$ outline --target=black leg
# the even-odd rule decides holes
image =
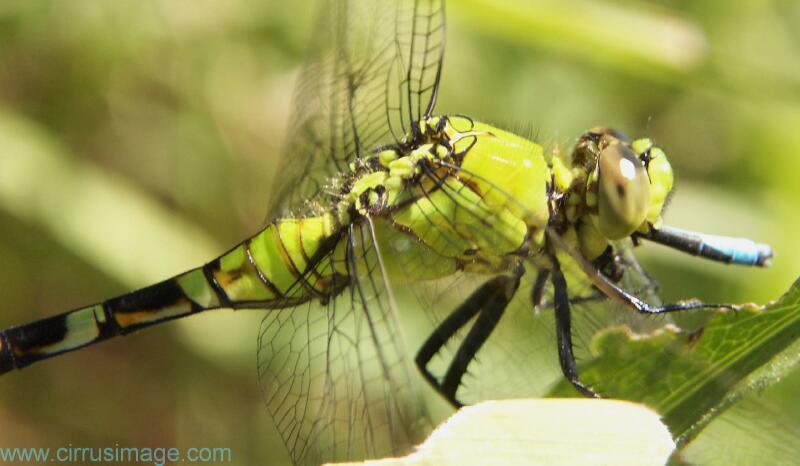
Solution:
[[[695,299],[658,306],[653,306],[621,288],[613,282],[566,243],[557,234],[548,232],[548,237],[561,249],[568,252],[599,291],[609,298],[643,314],[660,314],[698,309],[722,310],[735,311],[746,309],[760,309],[760,307],[753,304],[730,304],[708,303]]]
[[[580,305],[608,299],[608,297],[600,291],[595,288],[590,294],[578,296],[569,297],[568,301],[571,306]],[[539,303],[539,309],[549,309],[554,307],[554,302],[550,300],[544,299]]]
[[[454,397],[468,366],[479,350],[494,330],[513,295],[507,296],[505,290],[510,285],[515,293],[519,283],[519,277],[505,277],[504,283],[500,284],[492,294],[492,298],[480,313],[458,350],[447,371],[441,385],[441,391],[445,397],[459,403]]]
[[[536,279],[534,285],[532,289],[531,299],[534,307],[541,307],[544,303],[544,290],[548,280],[550,271],[546,268],[541,268],[537,273]]]
[[[620,303],[642,314],[660,314],[700,309],[711,309],[735,311],[744,309],[757,308],[757,306],[750,304],[738,304],[706,303],[696,299],[689,300],[657,306],[653,306],[618,286],[598,271],[594,269],[584,269],[589,278],[598,289],[607,297]]]
[[[414,360],[428,382],[448,400],[456,409],[463,404],[456,399],[456,394],[468,366],[496,326],[506,307],[516,292],[524,269],[520,268],[513,276],[498,276],[486,282],[440,324],[421,347]],[[475,315],[479,315],[474,324],[460,345],[441,382],[426,368],[431,359],[457,331],[469,322]]]
[[[580,381],[576,362],[574,356],[571,335],[571,321],[570,304],[567,289],[567,284],[556,257],[552,254],[551,259],[553,266],[551,273],[551,278],[554,288],[555,314],[557,342],[560,366],[564,375],[580,392],[589,397],[599,398],[598,394]]]
[[[482,309],[490,297],[490,291],[493,280],[483,285],[471,295],[443,321],[439,325],[427,339],[419,350],[414,361],[427,381],[438,390],[439,383],[435,376],[428,371],[427,365],[433,357],[445,344],[450,338]]]

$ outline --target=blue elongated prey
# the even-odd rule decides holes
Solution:
[[[711,260],[749,266],[767,266],[772,255],[770,247],[749,240],[689,232],[664,226],[663,211],[673,187],[673,171],[665,151],[648,137],[631,140],[618,131],[598,126],[580,135],[571,150],[547,150],[535,141],[463,115],[436,115],[434,110],[442,72],[445,33],[443,0],[354,1],[330,0],[321,18],[317,48],[300,79],[292,130],[275,195],[274,218],[266,227],[219,257],[191,271],[119,297],[0,331],[0,374],[27,367],[36,362],[175,319],[221,308],[266,310],[259,337],[259,374],[265,402],[294,461],[303,464],[403,453],[419,436],[418,423],[425,417],[397,320],[405,314],[394,299],[393,287],[409,284],[417,294],[436,297],[436,285],[456,278],[465,291],[457,304],[421,298],[422,306],[443,313],[413,358],[424,379],[455,407],[462,404],[465,377],[514,302],[552,319],[560,371],[577,389],[588,396],[601,396],[581,381],[573,348],[573,308],[580,305],[599,306],[611,300],[630,308],[616,312],[647,315],[704,308],[736,309],[736,304],[709,304],[694,300],[662,305],[649,299],[655,288],[629,251],[647,240]],[[431,363],[449,354],[442,369]],[[580,285],[587,296],[574,293]]]

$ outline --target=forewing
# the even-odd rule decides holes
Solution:
[[[294,308],[271,311],[263,319],[259,343],[259,376],[266,403],[277,427],[296,464],[318,465],[323,462],[371,458],[405,453],[420,439],[415,436],[429,430],[427,416],[411,377],[393,300],[370,223],[351,226],[347,236],[343,260],[349,273],[348,287],[324,307],[317,302]],[[326,260],[335,261],[333,254]]]
[[[337,175],[350,170],[349,165],[378,147],[398,143],[411,131],[412,123],[431,113],[435,104],[444,51],[444,0],[372,0],[366,1],[328,0],[318,22],[310,60],[304,68],[298,82],[289,137],[272,198],[272,213],[278,208],[302,208],[304,202],[311,200],[325,202],[325,193],[334,190]]]

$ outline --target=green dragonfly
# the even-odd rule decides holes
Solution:
[[[259,377],[265,402],[294,461],[301,464],[402,453],[417,440],[427,416],[414,382],[413,363],[430,385],[455,407],[487,396],[479,389],[498,383],[490,379],[473,383],[493,345],[515,361],[542,346],[532,338],[517,344],[492,337],[517,324],[522,317],[550,325],[556,339],[546,343],[557,352],[559,368],[576,389],[588,396],[599,395],[581,380],[573,346],[612,319],[643,327],[665,324],[642,316],[708,308],[736,309],[737,305],[709,304],[694,300],[663,305],[658,302],[655,285],[632,256],[631,249],[647,240],[718,262],[765,267],[773,254],[768,246],[745,239],[716,236],[665,227],[661,217],[673,185],[673,171],[665,152],[649,138],[630,139],[612,128],[594,128],[581,135],[571,151],[550,152],[537,142],[465,116],[435,114],[445,47],[444,0],[351,1],[330,0],[318,26],[314,52],[299,81],[291,133],[271,211],[275,218],[261,231],[205,265],[131,293],[51,317],[0,331],[0,373],[175,319],[219,308],[266,309],[259,336]],[[407,358],[394,291],[409,284],[437,323],[412,360]],[[495,392],[524,393],[527,383],[514,387],[504,382]],[[592,309],[592,313],[573,321],[572,315],[578,309]]]

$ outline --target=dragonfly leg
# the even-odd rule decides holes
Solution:
[[[566,281],[557,259],[554,254],[551,258],[553,265],[551,272],[551,279],[554,289],[554,301],[557,343],[560,365],[563,374],[576,389],[588,397],[599,398],[598,394],[580,381],[573,351],[571,328],[571,310]]]
[[[461,407],[462,403],[456,399],[456,393],[467,370],[468,366],[496,326],[518,287],[524,270],[520,267],[513,276],[498,276],[486,282],[471,295],[438,326],[418,351],[415,361],[426,380],[456,408]],[[428,363],[453,335],[463,327],[477,314],[477,319],[460,345],[443,378],[439,381],[427,368]]]
[[[549,269],[545,268],[541,268],[538,272],[532,289],[531,298],[534,307],[539,308],[544,304],[544,295],[545,287],[547,283],[550,273]]]
[[[625,290],[618,285],[614,283],[598,271],[595,270],[588,273],[589,278],[602,293],[609,298],[618,302],[642,314],[661,314],[700,309],[712,309],[736,311],[748,308],[752,308],[756,305],[747,304],[706,303],[696,299],[687,300],[658,306],[654,306]]]
[[[736,311],[746,309],[758,309],[759,307],[752,303],[744,304],[707,303],[694,299],[658,306],[654,306],[625,290],[616,284],[608,277],[568,246],[555,234],[548,234],[549,238],[559,247],[569,252],[595,287],[607,297],[643,314],[660,314],[700,309]],[[551,259],[556,264],[555,257],[551,255]]]
[[[443,321],[439,325],[427,339],[419,350],[415,358],[416,364],[427,381],[438,391],[442,392],[438,379],[426,368],[428,364],[449,339],[484,307],[490,296],[489,286],[492,282],[487,282],[471,295]],[[453,397],[442,393],[449,402],[458,408],[462,405]]]

